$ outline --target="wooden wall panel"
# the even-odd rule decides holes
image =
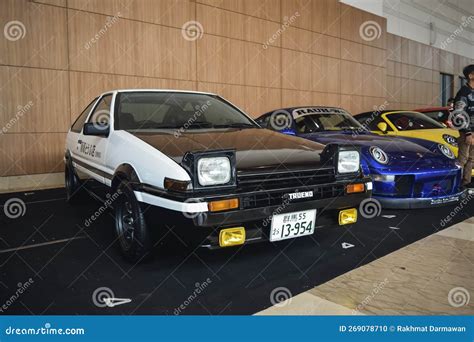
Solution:
[[[2,0],[0,4],[0,18],[3,25],[12,20],[20,20],[26,29],[25,37],[16,41],[0,38],[0,79],[5,80],[0,92],[0,129],[7,127],[6,134],[0,134],[0,158],[8,162],[0,164],[0,176],[55,172],[62,170],[64,136],[70,124],[94,96],[108,90],[120,88],[155,88],[184,89],[208,91],[222,95],[254,117],[283,106],[314,105],[340,106],[354,113],[371,110],[382,105],[392,108],[413,108],[438,104],[439,72],[459,75],[462,67],[472,61],[467,58],[386,33],[386,20],[343,4],[336,0],[146,0],[134,1],[112,0]],[[187,39],[181,27],[191,21],[197,21],[203,29],[195,39]],[[380,27],[374,39],[365,39],[360,32],[361,26],[368,22]],[[10,121],[18,115],[19,106],[26,106],[32,101],[18,120]]]
[[[165,78],[183,79],[187,80],[195,78],[195,42],[184,39],[180,29],[121,19],[114,19],[113,17],[69,10],[69,47],[71,68],[75,70]],[[108,22],[110,25],[105,32],[103,31]],[[98,37],[95,42],[90,39]]]
[[[0,90],[0,128],[6,128],[8,133],[58,132],[66,132],[69,126],[69,119],[68,96],[63,91],[68,88],[68,76],[67,71],[63,71],[44,69],[36,69],[13,67],[0,66],[0,78],[4,83]]]
[[[188,0],[144,0],[134,1],[112,0],[68,0],[68,4],[69,8],[112,16],[120,14],[120,17],[151,23],[181,28],[183,24],[191,20],[195,20],[195,2]]]
[[[2,0],[0,3],[0,23],[2,23],[2,35],[0,41],[0,65],[7,65],[30,66],[38,67],[61,69],[67,68],[67,45],[66,22],[66,9],[39,4],[22,0]],[[19,22],[19,24],[12,22],[14,21]]]

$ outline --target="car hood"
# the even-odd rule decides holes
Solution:
[[[447,158],[436,150],[432,150],[420,145],[402,138],[380,136],[375,134],[363,132],[322,132],[300,135],[300,136],[310,140],[324,144],[332,143],[352,145],[361,147],[363,157],[373,166],[380,167],[388,167],[391,169],[403,169],[416,167],[418,169],[441,169],[447,167],[452,167],[453,161]],[[383,166],[374,161],[369,152],[370,146],[376,146],[381,148],[389,155],[389,165]]]
[[[358,146],[367,146],[365,147],[376,146],[381,148],[387,152],[392,152],[409,151],[417,153],[425,153],[427,152],[426,148],[403,139],[399,139],[392,137],[386,137],[364,132],[361,133],[356,131],[352,132],[327,132],[319,132],[300,135],[300,136],[310,140],[324,144],[334,143]]]
[[[237,171],[260,171],[280,169],[295,169],[316,168],[321,166],[320,154],[325,147],[321,144],[295,137],[288,136],[265,129],[233,129],[213,130],[195,130],[182,133],[178,131],[169,131],[129,132],[166,155],[178,163],[181,163],[183,156],[188,152],[193,152],[215,150],[226,150],[231,149],[236,151]]]

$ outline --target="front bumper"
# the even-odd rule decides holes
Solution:
[[[355,181],[366,184],[366,189],[364,193],[344,194],[339,196],[320,199],[308,199],[292,203],[286,203],[250,208],[245,208],[244,201],[253,193],[244,193],[229,195],[217,199],[238,197],[241,204],[239,209],[220,212],[211,212],[207,210],[207,202],[213,198],[188,199],[174,204],[170,203],[170,199],[166,199],[166,206],[163,205],[163,198],[156,196],[149,198],[153,194],[135,191],[138,200],[148,206],[146,213],[148,226],[153,230],[164,225],[173,232],[172,236],[176,236],[187,244],[196,245],[210,249],[219,248],[219,233],[223,228],[244,227],[246,232],[245,244],[268,241],[271,225],[271,219],[273,215],[313,209],[317,209],[316,224],[316,229],[329,226],[338,226],[338,217],[341,210],[358,207],[361,201],[371,196],[372,185],[369,178]],[[294,192],[293,188],[286,192]]]
[[[427,208],[443,206],[457,203],[461,200],[467,195],[467,191],[462,191],[452,195],[440,196],[429,198],[391,198],[380,196],[374,195],[373,197],[379,201],[384,208],[391,209],[408,209]]]

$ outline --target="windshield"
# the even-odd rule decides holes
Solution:
[[[401,131],[411,130],[426,129],[430,129],[445,128],[443,125],[424,114],[416,112],[402,112],[398,113],[387,114],[387,118],[396,126],[396,128]]]
[[[337,113],[325,113],[323,114],[314,114],[301,116],[296,118],[295,121],[297,129],[300,133],[308,133],[324,131],[333,131],[352,130],[365,131],[365,128],[349,114]]]
[[[169,129],[195,129],[218,128],[229,128],[233,127],[240,128],[253,128],[258,127],[241,112],[223,100],[216,96],[204,94],[168,92],[128,92],[119,94],[119,102],[116,115],[115,129],[132,130]]]

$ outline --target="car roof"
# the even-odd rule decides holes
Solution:
[[[344,108],[333,106],[323,106],[313,105],[309,105],[307,106],[301,106],[287,107],[275,109],[267,112],[263,114],[258,117],[259,118],[263,116],[268,115],[274,112],[281,111],[286,111],[290,113],[294,110],[298,109],[307,108],[320,108],[335,109],[342,110],[348,113]]]
[[[373,115],[373,113],[378,113],[379,115],[383,114],[392,113],[401,113],[414,112],[418,112],[414,110],[383,110],[379,111],[375,110],[373,111],[359,113],[354,115],[354,117],[368,115]]]
[[[100,96],[112,93],[116,93],[137,92],[166,92],[185,93],[202,94],[207,95],[211,95],[215,96],[216,94],[214,93],[189,90],[167,89],[156,89],[140,88],[137,88],[133,89],[115,89],[104,92],[100,95]]]

